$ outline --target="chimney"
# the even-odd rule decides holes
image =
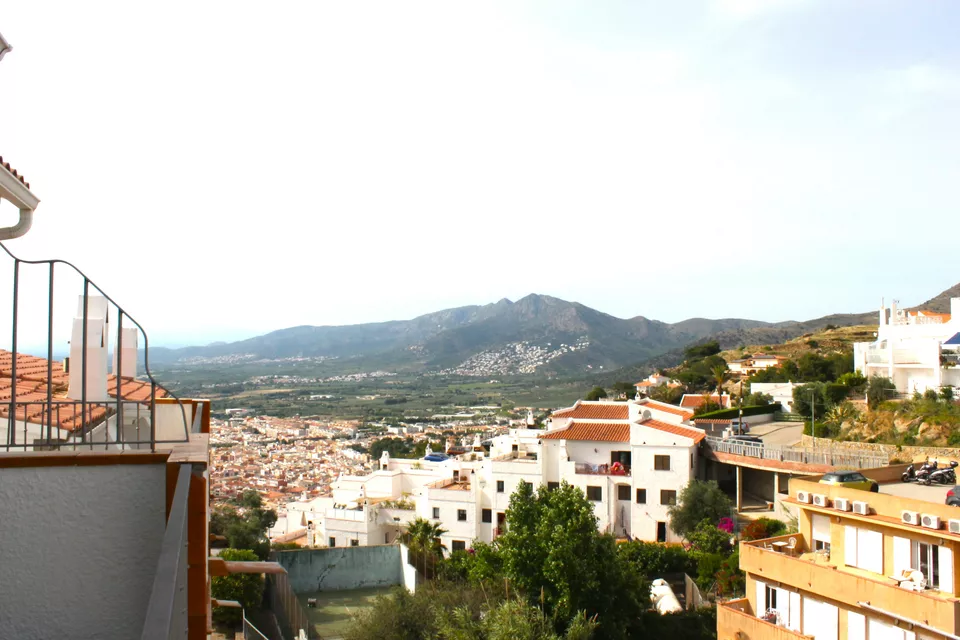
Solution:
[[[120,330],[122,343],[122,350],[119,345],[114,350],[112,365],[112,370],[114,374],[123,377],[134,378],[137,374],[138,340],[138,330],[133,327],[129,328],[123,328]],[[120,353],[120,367],[122,371],[118,371],[118,350]]]
[[[73,321],[70,348],[69,386],[67,395],[71,400],[83,400],[83,380],[84,358],[83,349],[84,331],[87,337],[86,364],[86,400],[90,402],[103,402],[109,399],[107,391],[107,372],[109,345],[108,316],[108,304],[106,299],[100,296],[88,296],[87,305],[87,322],[85,328],[83,323],[84,309],[84,297],[79,295],[77,312]]]

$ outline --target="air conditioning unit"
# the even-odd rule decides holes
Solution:
[[[833,507],[838,510],[845,511],[850,511],[851,507],[850,500],[846,498],[836,498],[833,502]]]
[[[950,519],[948,522],[948,529],[951,533],[960,534],[960,520],[954,519]]]
[[[940,529],[941,520],[939,516],[928,514],[921,514],[921,525],[926,528],[935,529]]]
[[[802,503],[809,504],[811,501],[811,494],[806,491],[798,491],[796,495],[797,501]]]
[[[901,513],[901,518],[902,522],[906,524],[917,525],[920,523],[920,516],[918,512],[903,510]]]
[[[827,496],[822,494],[812,494],[813,504],[816,506],[823,507],[827,507],[829,502]]]
[[[869,515],[869,507],[868,503],[861,501],[854,501],[852,504],[853,512],[860,515]]]

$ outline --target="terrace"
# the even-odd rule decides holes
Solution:
[[[719,604],[717,608],[717,618],[718,640],[813,640],[813,636],[807,636],[778,625],[755,615],[747,598],[742,598]]]

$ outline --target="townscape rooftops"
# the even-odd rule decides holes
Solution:
[[[946,323],[950,322],[952,315],[948,313],[939,312],[923,310],[907,311],[908,316],[917,317],[940,318],[942,323]]]
[[[601,441],[612,442],[630,442],[630,423],[602,422],[579,420],[575,420],[568,427],[544,434],[540,439],[559,440]]]
[[[20,353],[16,356],[16,387],[13,381],[13,353],[7,350],[0,349],[0,401],[8,404],[0,404],[0,419],[9,417],[11,399],[16,402],[16,419],[25,422],[46,424],[49,409],[46,405],[49,390],[55,403],[52,409],[52,425],[69,432],[102,420],[107,414],[108,409],[102,404],[88,403],[85,416],[79,404],[55,404],[71,400],[66,396],[70,375],[64,371],[61,363],[55,363],[49,368],[47,359]],[[120,398],[125,401],[141,403],[150,401],[151,383],[127,377],[121,377],[119,381]],[[110,373],[107,378],[107,390],[110,397],[117,398],[118,377]],[[165,389],[157,385],[156,397],[160,398],[168,395]]]
[[[626,403],[600,402],[582,401],[578,400],[573,407],[556,411],[552,415],[553,417],[562,418],[584,419],[593,420],[627,420],[629,417],[629,409]]]
[[[692,439],[697,444],[705,438],[705,432],[700,430],[666,423],[653,419],[649,419],[641,422],[641,426],[649,427],[654,429]]]

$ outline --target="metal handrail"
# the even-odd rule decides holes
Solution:
[[[185,463],[180,465],[176,487],[161,545],[161,549],[141,636],[141,640],[159,640],[186,639],[188,631],[187,529],[188,519],[188,498],[193,466]]]
[[[118,426],[122,421],[125,401],[121,395],[122,371],[123,317],[128,318],[142,333],[144,340],[144,367],[151,389],[149,407],[150,411],[151,449],[159,442],[156,438],[156,390],[159,385],[149,368],[149,337],[142,325],[128,313],[110,296],[77,267],[68,261],[59,259],[29,260],[18,258],[0,241],[0,247],[14,262],[14,276],[12,310],[12,327],[11,398],[7,403],[10,407],[6,447],[7,451],[16,446],[15,440],[16,406],[21,403],[16,402],[17,390],[17,354],[20,264],[49,266],[48,285],[47,359],[47,404],[51,407],[48,413],[46,446],[59,447],[62,443],[53,441],[52,434],[53,398],[52,394],[53,364],[53,336],[54,282],[55,264],[66,265],[83,278],[83,303],[81,373],[81,415],[86,416],[87,398],[87,335],[90,287],[94,288],[100,295],[117,309],[117,344],[116,348],[117,364],[114,374],[116,379],[116,399],[108,402],[115,403]],[[184,426],[184,439],[175,442],[184,442],[189,440],[190,427],[183,401],[172,392],[163,388],[179,406]],[[122,429],[118,429],[117,444],[123,445]],[[77,444],[88,444],[82,440]],[[85,434],[81,428],[81,438]],[[25,442],[24,447],[31,446]]]
[[[713,451],[760,459],[834,466],[853,466],[859,468],[868,468],[885,466],[890,462],[888,457],[862,453],[858,450],[839,447],[826,449],[815,449],[800,447],[787,447],[779,445],[762,445],[743,442],[733,442],[707,435],[703,442],[705,446]]]

